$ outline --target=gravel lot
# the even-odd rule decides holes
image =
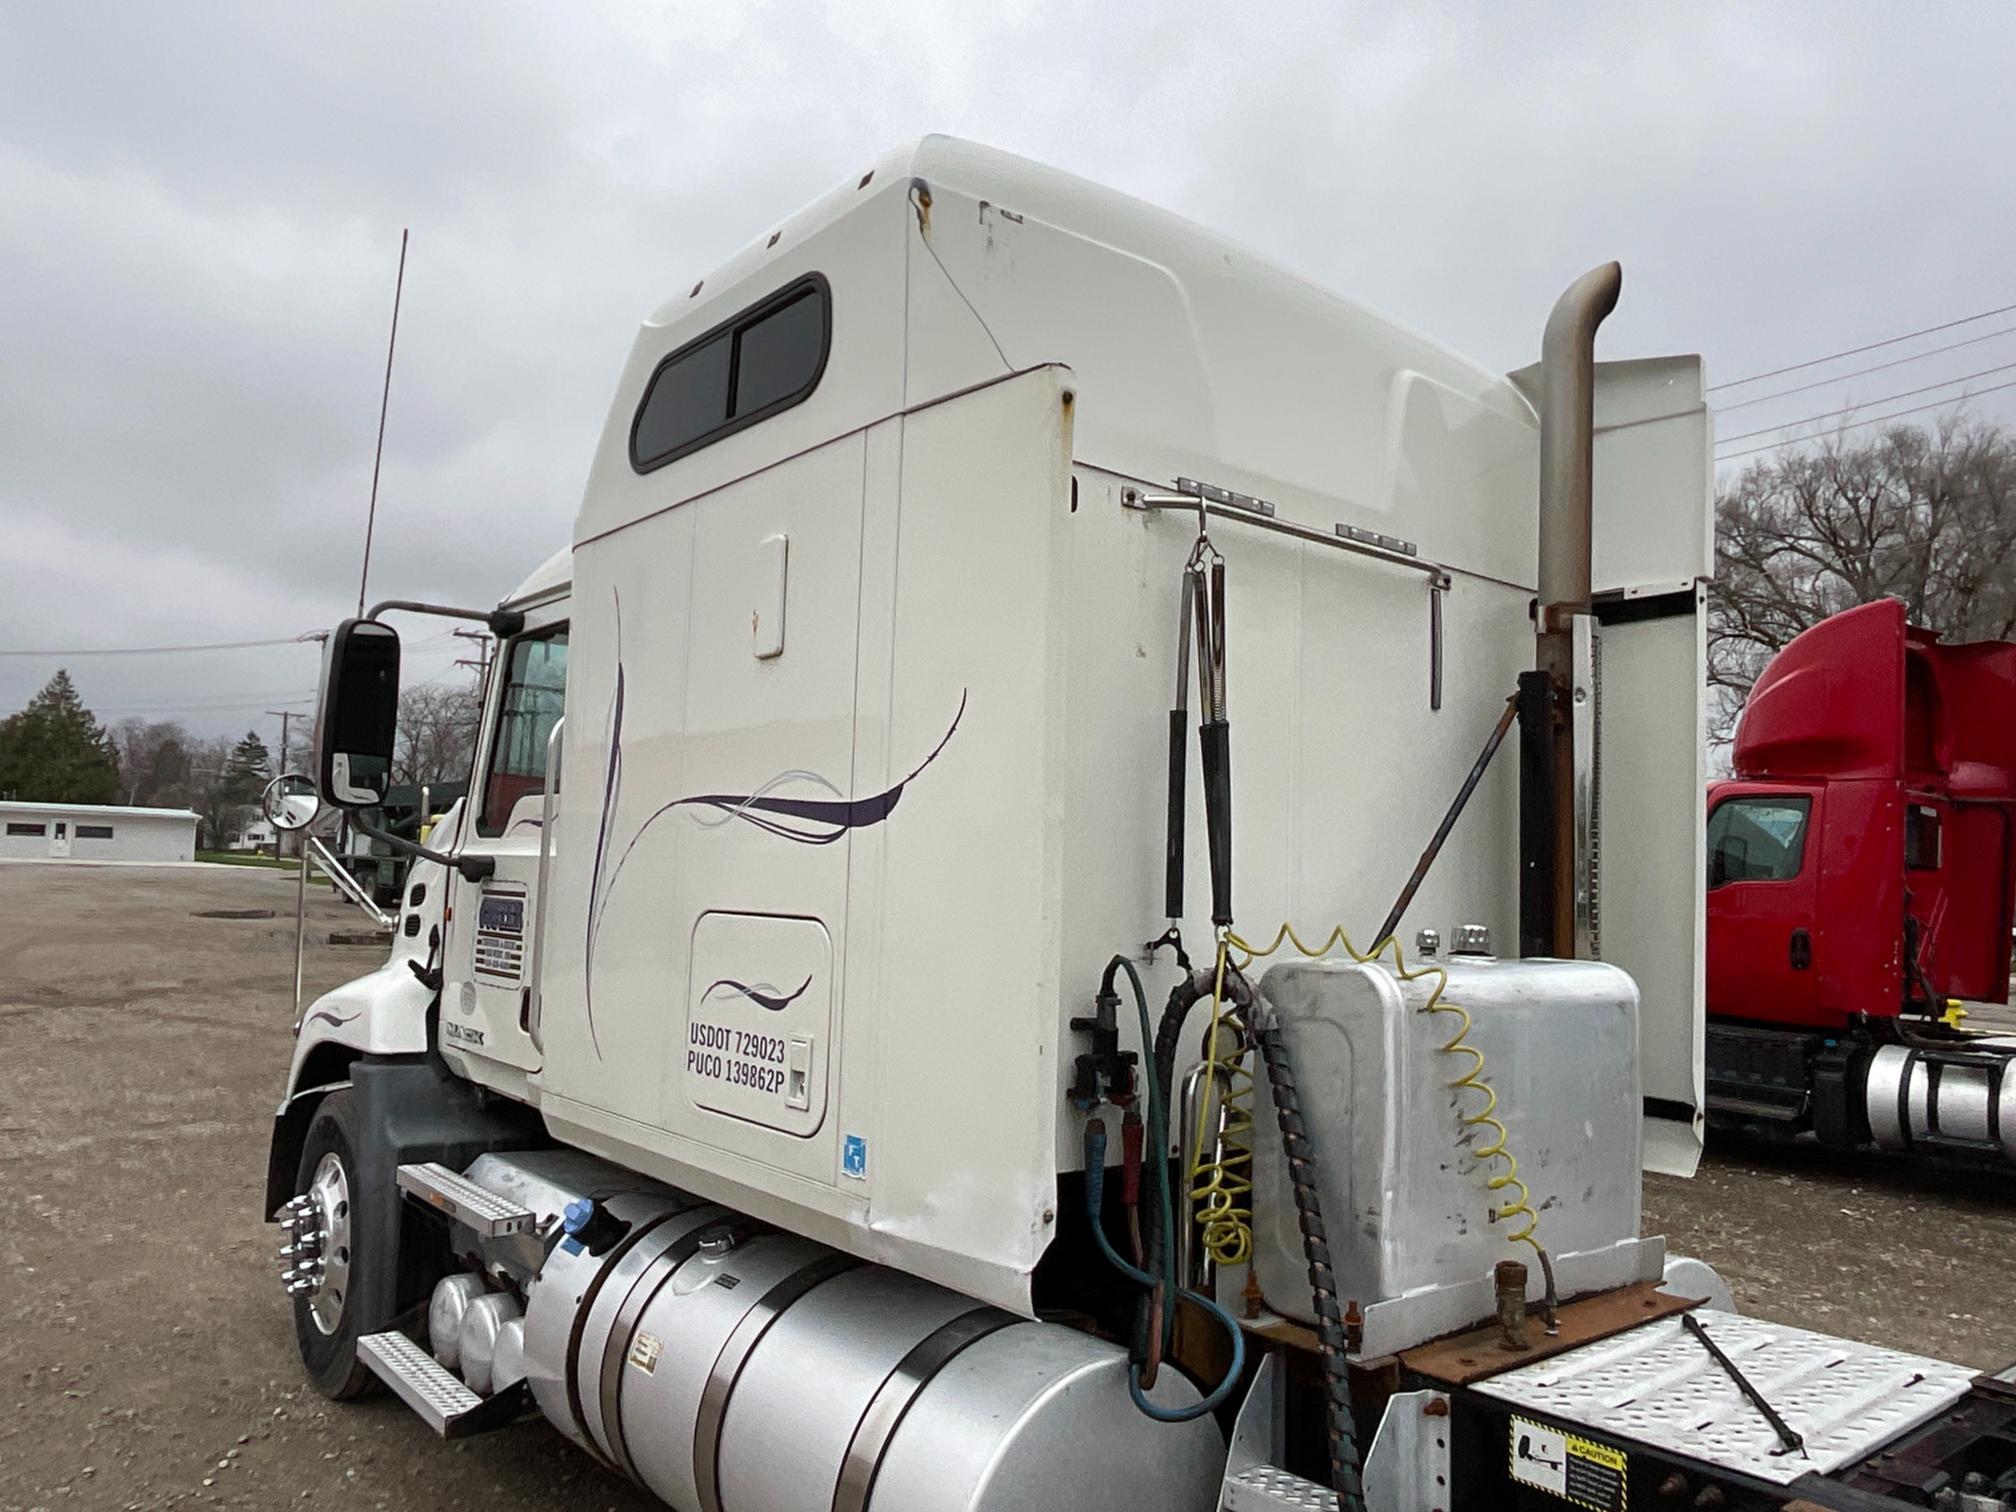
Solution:
[[[336,1408],[302,1386],[260,1206],[268,1128],[289,1055],[293,883],[284,873],[242,869],[0,865],[0,1369],[0,1510],[230,1506],[238,1508],[655,1508],[538,1422],[446,1450],[402,1407],[387,1398]],[[1807,1150],[1755,1146],[1716,1151],[1696,1181],[1650,1180],[1646,1228],[1718,1266],[1751,1313],[1994,1368],[2016,1359],[2016,1313],[1995,1299],[2016,1231],[2016,1185],[1847,1162]],[[311,903],[310,995],[375,965],[377,948],[329,946],[330,929],[355,926],[355,912],[324,894]],[[266,909],[273,919],[205,919],[204,910]]]
[[[173,868],[0,864],[0,1316],[0,1510],[144,1507],[483,1509],[658,1509],[539,1422],[448,1448],[389,1396],[339,1408],[304,1386],[272,1257],[277,1232],[260,1221],[267,1142],[291,1047],[294,879],[283,872],[231,867]],[[329,930],[358,928],[359,915],[324,889],[311,889],[309,996],[377,965],[382,948],[327,945]],[[273,919],[204,919],[203,910],[268,909]]]

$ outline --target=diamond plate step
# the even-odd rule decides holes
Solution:
[[[1692,1315],[1805,1442],[1805,1454],[1789,1454],[1769,1423],[1723,1368],[1676,1319],[1665,1319],[1478,1383],[1470,1389],[1617,1442],[1647,1445],[1784,1486],[1811,1472],[1825,1474],[1840,1469],[1944,1411],[1966,1394],[1975,1372],[1959,1366],[1702,1307]]]
[[[532,1211],[495,1194],[442,1165],[431,1163],[402,1165],[397,1170],[398,1188],[473,1230],[480,1238],[498,1238],[525,1232],[535,1226],[536,1216]]]
[[[1336,1492],[1275,1466],[1262,1464],[1247,1469],[1226,1482],[1222,1512],[1307,1512],[1311,1509],[1334,1512],[1338,1505]]]
[[[504,1392],[487,1399],[478,1395],[403,1333],[391,1331],[361,1337],[357,1343],[357,1357],[439,1435],[450,1440],[505,1426],[516,1418],[521,1405],[518,1391]]]

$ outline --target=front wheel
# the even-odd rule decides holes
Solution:
[[[351,1305],[353,1256],[360,1257],[357,1152],[361,1141],[358,1117],[350,1091],[338,1089],[321,1100],[308,1130],[297,1172],[295,1197],[282,1212],[287,1241],[282,1250],[283,1280],[292,1301],[297,1344],[303,1364],[316,1389],[333,1400],[346,1400],[362,1394],[373,1381],[370,1371],[357,1360],[357,1309]]]

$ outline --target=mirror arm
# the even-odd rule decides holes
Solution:
[[[501,609],[481,610],[434,604],[425,602],[393,599],[380,602],[372,606],[366,618],[376,620],[389,611],[395,610],[435,616],[484,622],[492,635],[500,639],[507,639],[520,633],[525,625],[525,615],[521,612]]]
[[[387,844],[400,853],[434,862],[457,872],[467,881],[483,881],[494,874],[497,862],[493,856],[456,856],[434,850],[363,822],[354,810],[349,813],[349,822],[358,832]]]

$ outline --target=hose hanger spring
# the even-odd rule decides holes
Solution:
[[[1211,919],[1216,929],[1223,930],[1232,924],[1232,834],[1227,675],[1227,564],[1210,539],[1200,503],[1199,534],[1185,568],[1190,614],[1195,636],[1199,702],[1200,764],[1203,778],[1212,897]]]

